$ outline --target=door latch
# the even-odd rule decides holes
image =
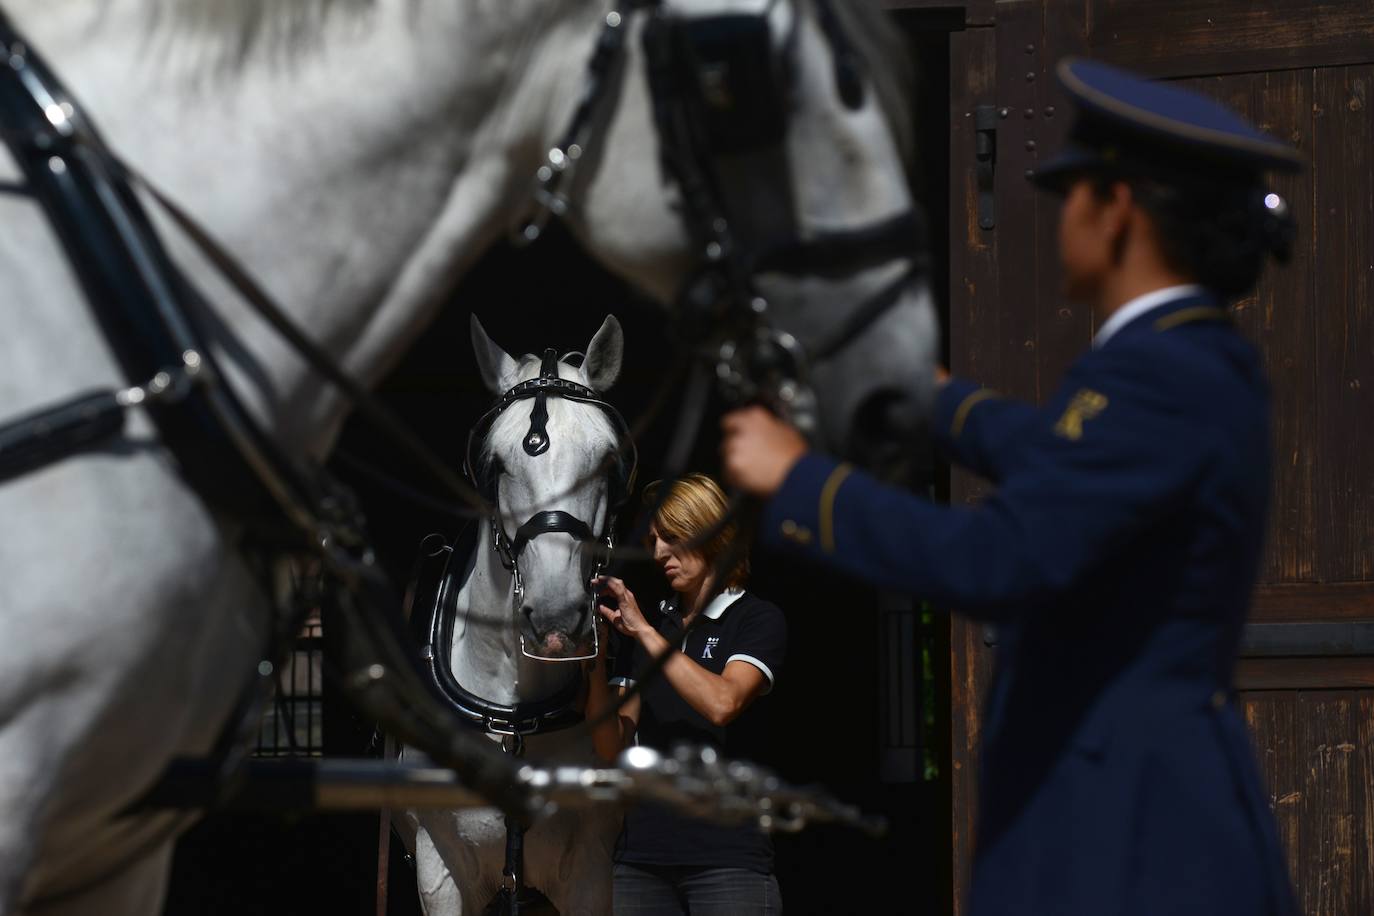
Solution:
[[[978,223],[980,228],[987,230],[995,227],[995,168],[997,149],[996,138],[997,122],[999,115],[997,106],[984,105],[976,107],[974,112],[975,130],[975,169],[978,198]]]

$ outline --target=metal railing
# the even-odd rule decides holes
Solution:
[[[312,612],[297,639],[295,647],[278,672],[275,694],[260,723],[257,742],[253,752],[254,757],[321,757],[324,750],[323,630],[318,612]]]

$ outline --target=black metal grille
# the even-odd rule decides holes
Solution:
[[[323,702],[323,639],[321,622],[318,612],[312,612],[297,639],[295,647],[278,673],[274,698],[261,720],[254,757],[322,756],[324,751]]]
[[[906,783],[936,780],[939,775],[938,757],[932,737],[935,727],[937,681],[935,659],[940,643],[930,607],[904,596],[883,593],[879,596],[877,665],[880,679],[880,777],[884,783]]]

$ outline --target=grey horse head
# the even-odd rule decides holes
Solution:
[[[487,495],[494,502],[497,524],[507,541],[516,542],[521,590],[513,592],[517,599],[514,624],[528,654],[552,660],[588,654],[595,627],[588,588],[596,551],[588,549],[587,539],[604,539],[613,509],[609,502],[621,432],[605,409],[570,397],[549,396],[515,401],[493,421],[477,459]],[[568,354],[555,362],[556,375],[599,394],[610,388],[620,373],[624,340],[619,321],[609,315],[581,354]],[[484,384],[498,397],[519,383],[540,377],[542,358],[529,354],[516,359],[493,342],[474,315],[471,324],[472,340]],[[520,529],[538,513],[558,512],[587,526],[582,538],[569,531],[546,531],[521,542]],[[538,449],[529,446],[534,426],[543,427]],[[536,419],[541,408],[547,416]]]

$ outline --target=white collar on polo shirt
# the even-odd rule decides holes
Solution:
[[[704,616],[713,620],[719,619],[724,613],[726,609],[744,594],[744,590],[739,588],[729,588],[717,595],[706,607],[703,611]]]
[[[1123,327],[1138,317],[1151,310],[1179,299],[1202,295],[1204,291],[1201,286],[1194,284],[1184,284],[1155,290],[1130,300],[1113,313],[1098,329],[1093,339],[1092,345],[1094,349],[1100,348]]]

